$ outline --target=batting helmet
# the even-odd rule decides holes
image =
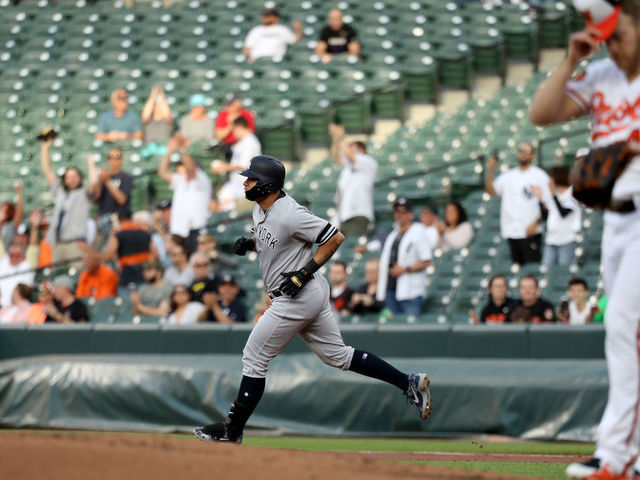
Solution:
[[[240,175],[258,180],[257,184],[245,193],[247,199],[253,201],[283,188],[285,176],[285,168],[281,162],[274,157],[265,155],[259,155],[251,159],[249,168],[239,172]]]

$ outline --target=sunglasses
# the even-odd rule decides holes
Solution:
[[[524,148],[518,148],[518,151],[519,153],[523,153],[530,154],[534,152],[530,149]]]
[[[193,267],[207,267],[210,265],[207,263],[194,263]]]
[[[107,158],[110,159],[121,159],[122,157],[122,155],[120,154],[117,154],[113,155],[108,155]]]
[[[394,213],[406,213],[410,211],[409,209],[404,208],[400,207],[402,208],[396,208],[394,209]]]

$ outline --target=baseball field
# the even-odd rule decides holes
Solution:
[[[468,438],[451,440],[419,439],[296,437],[292,436],[246,436],[242,446],[202,442],[184,434],[171,435],[103,432],[32,430],[0,430],[0,479],[42,479],[57,480],[92,479],[181,479],[185,478],[264,479],[413,479],[457,479],[564,478],[564,469],[568,463],[586,458],[594,450],[591,444],[522,442],[498,437]]]

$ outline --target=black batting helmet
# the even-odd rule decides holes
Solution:
[[[285,167],[279,160],[274,157],[265,155],[259,155],[251,159],[249,168],[238,172],[241,176],[257,179],[258,183],[252,188],[244,193],[247,199],[253,201],[283,188],[285,176]]]

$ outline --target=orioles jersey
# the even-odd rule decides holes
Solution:
[[[588,65],[585,72],[574,77],[567,84],[566,93],[591,117],[592,127],[591,141],[594,148],[606,146],[619,141],[629,141],[640,142],[640,76],[629,82],[624,72],[609,58],[595,61]],[[640,157],[636,156],[615,184],[613,195],[614,200],[627,200],[640,194]]]

